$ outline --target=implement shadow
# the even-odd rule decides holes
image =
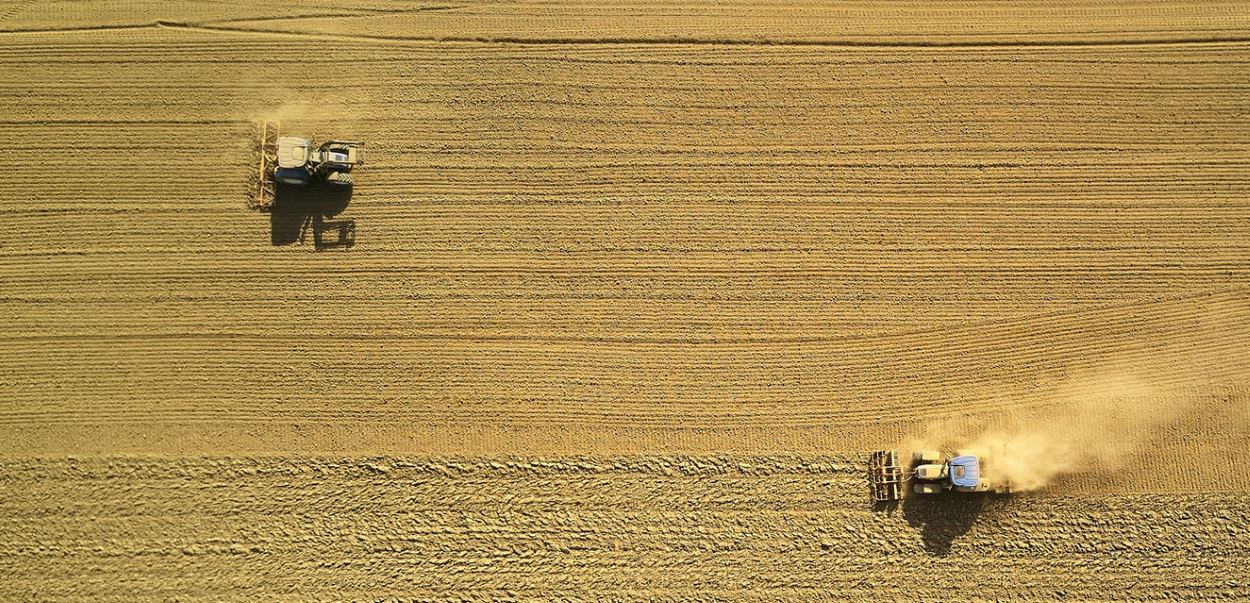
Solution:
[[[902,501],[903,516],[910,526],[919,529],[923,547],[930,555],[943,556],[949,555],[953,543],[966,534],[977,520],[995,507],[988,501],[992,495],[984,493],[945,493],[936,495],[909,495]]]
[[[280,246],[306,242],[308,230],[313,230],[314,240],[318,250],[337,247],[350,247],[354,242],[355,223],[350,220],[327,222],[326,218],[333,218],[346,209],[352,198],[352,186],[313,183],[305,186],[276,184],[274,202],[270,210],[271,245]],[[336,230],[339,238],[330,240],[322,235]]]

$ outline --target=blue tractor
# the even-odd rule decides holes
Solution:
[[[313,143],[307,139],[289,136],[283,136],[277,140],[277,164],[273,174],[274,182],[292,185],[307,185],[315,179],[331,184],[349,186],[353,183],[351,173],[353,168],[363,163],[362,143],[350,141],[328,141],[314,148]]]
[[[254,195],[249,205],[254,209],[269,210],[276,201],[276,184],[293,185],[307,185],[315,181],[341,186],[353,185],[352,169],[363,164],[363,143],[352,141],[332,140],[315,147],[313,142],[304,138],[280,135],[280,124],[275,121],[258,122],[258,138],[259,172]]]
[[[971,452],[959,452],[950,458],[935,450],[922,450],[913,452],[910,468],[905,472],[899,463],[897,450],[882,450],[872,452],[869,457],[868,479],[874,503],[888,503],[903,498],[905,484],[910,481],[912,492],[919,495],[941,494],[945,492],[982,493],[994,490],[1006,492],[1010,489],[1005,482],[995,485],[985,475],[983,458]]]
[[[960,452],[951,457],[945,457],[941,452],[933,450],[922,450],[913,452],[912,469],[913,492],[917,494],[936,494],[949,491],[962,492],[987,492],[992,489],[990,483],[983,474],[981,458],[975,454]]]

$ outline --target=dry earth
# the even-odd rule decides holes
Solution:
[[[103,601],[207,599],[224,601],[393,600],[515,601],[599,599],[617,601],[840,601],[849,599],[926,601],[1031,599],[1243,599],[1248,589],[1243,563],[1250,554],[1250,507],[1244,494],[1123,495],[1104,498],[998,498],[979,501],[908,501],[892,512],[876,512],[864,505],[863,457],[793,456],[566,458],[556,461],[508,459],[308,459],[12,461],[3,465],[8,480],[25,494],[0,501],[3,600],[81,599]]]
[[[0,261],[0,600],[709,600],[1250,598],[1250,462],[1250,5],[1238,2],[532,2],[433,4],[365,0],[342,4],[56,1],[0,3],[0,135],[5,141]],[[977,432],[1094,424],[1099,437],[1075,443],[1130,450],[1118,465],[1079,467],[1036,494],[871,510],[862,476],[863,452],[935,433]],[[317,198],[331,220],[356,222],[356,246],[315,253],[307,206],[286,205],[269,215],[247,212],[254,119],[279,118],[289,132],[367,140],[369,163],[352,198]],[[1126,400],[1150,421],[1094,419],[1089,400]]]

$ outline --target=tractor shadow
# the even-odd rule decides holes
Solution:
[[[352,198],[352,186],[313,183],[303,186],[276,184],[274,203],[270,209],[271,243],[276,246],[306,243],[310,230],[316,251],[332,249],[346,249],[354,246],[355,222],[349,219],[332,220],[347,208]]]
[[[949,556],[953,544],[970,530],[979,517],[983,517],[996,506],[991,499],[1003,497],[986,493],[968,494],[915,495],[906,496],[901,504],[903,517],[911,527],[919,530],[923,547],[931,556]]]

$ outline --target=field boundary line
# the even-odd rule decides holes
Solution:
[[[361,34],[332,34],[297,32],[250,27],[212,25],[211,22],[187,22],[157,21],[156,27],[197,31],[217,31],[366,41],[528,45],[578,45],[749,46],[859,48],[974,48],[1140,46],[1222,44],[1237,43],[1250,43],[1250,31],[1235,35],[1177,36],[1168,38],[1144,39],[997,41],[980,42],[923,40],[903,41],[860,41],[845,39],[809,40],[761,40],[745,38],[731,38],[713,39],[689,37],[658,38],[636,37],[599,38],[577,37],[463,36],[388,36]]]
[[[1055,48],[1191,46],[1243,44],[1250,44],[1250,30],[1228,35],[1177,36],[1153,38],[1086,40],[997,40],[975,41],[906,40],[902,41],[834,39],[802,40],[794,39],[705,38],[689,37],[658,38],[636,37],[524,37],[512,35],[502,36],[454,36],[339,34],[290,31],[250,27],[213,25],[220,21],[188,22],[158,20],[154,22],[95,26],[0,29],[0,36],[158,29],[290,37],[324,40],[330,39],[382,43],[420,43],[482,45],[486,44],[528,46],[709,46],[796,47],[912,49],[932,48],[936,49]]]

